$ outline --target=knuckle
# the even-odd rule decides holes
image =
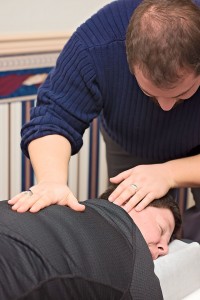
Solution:
[[[126,199],[122,196],[119,196],[115,201],[116,204],[120,204],[120,205],[125,202]]]
[[[140,199],[140,200],[144,198],[144,194],[142,192],[138,191],[134,196],[136,199]]]
[[[35,201],[34,205],[37,205],[39,207],[44,207],[47,203],[46,198],[44,199],[45,198],[41,198],[37,201]]]
[[[126,181],[122,181],[116,189],[117,190],[119,191],[125,189],[127,186],[128,185],[124,182]]]
[[[137,203],[143,199],[145,197],[141,194],[137,193],[134,195],[133,196],[131,199],[132,202]]]

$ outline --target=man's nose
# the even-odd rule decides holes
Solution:
[[[176,103],[178,101],[175,99],[171,98],[157,97],[156,99],[160,106],[164,111],[168,111],[172,109]]]
[[[164,242],[160,242],[157,246],[158,250],[158,256],[163,256],[167,254],[169,250],[169,248],[168,243]]]

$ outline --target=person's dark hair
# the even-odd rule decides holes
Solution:
[[[126,38],[126,47],[128,64],[131,72],[134,73],[134,67],[137,66],[149,80],[150,80],[158,87],[172,88],[184,75],[183,71],[193,72],[196,76],[200,75],[200,8],[190,0],[143,0],[133,13],[128,26]]]
[[[147,207],[150,206],[152,207],[163,208],[169,209],[172,213],[175,221],[175,226],[172,236],[176,236],[180,229],[181,228],[182,220],[179,207],[177,202],[175,200],[170,193],[167,193],[166,195],[158,199],[156,199],[147,205]],[[108,200],[108,198],[117,186],[118,185],[110,185],[107,190],[98,197],[100,199]]]

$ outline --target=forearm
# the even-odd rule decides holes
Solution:
[[[200,155],[195,155],[197,156],[193,156],[185,158],[169,161],[165,163],[164,164],[168,171],[172,179],[172,187],[195,187],[200,186]]]
[[[34,140],[30,143],[28,149],[32,165],[35,173],[36,179],[38,183],[45,182],[54,182],[67,184],[68,165],[71,154],[71,148],[70,144],[67,139],[59,135],[49,135],[44,137]]]

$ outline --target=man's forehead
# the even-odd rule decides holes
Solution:
[[[192,72],[185,72],[185,73],[182,79],[178,83],[174,85],[170,88],[160,88],[153,84],[150,79],[146,77],[140,69],[136,66],[135,68],[134,66],[134,74],[139,85],[142,91],[146,94],[151,97],[155,97],[162,96],[173,98],[177,98],[186,93],[196,84],[199,83],[200,86],[200,75],[198,76],[194,76],[196,75]]]

